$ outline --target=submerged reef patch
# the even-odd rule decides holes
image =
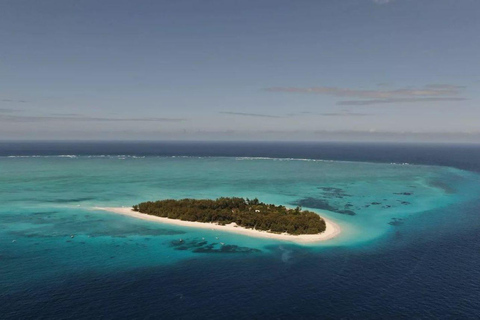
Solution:
[[[177,240],[170,241],[170,246],[176,250],[183,251],[187,250],[196,253],[254,253],[261,252],[261,250],[253,248],[246,247],[242,247],[235,245],[229,245],[222,243],[209,243],[208,241],[195,239],[191,240],[186,240],[181,239]]]
[[[351,195],[346,193],[343,189],[335,187],[318,187],[318,189],[322,190],[322,194],[324,197],[335,198],[341,199],[347,197],[351,197]]]
[[[392,218],[390,222],[388,224],[396,227],[400,226],[404,223],[404,219],[402,218]]]
[[[456,191],[453,187],[449,185],[442,181],[438,180],[430,180],[428,183],[428,185],[434,188],[440,189],[444,191],[447,194],[454,194]]]
[[[333,212],[341,214],[351,215],[352,216],[357,214],[353,211],[345,208],[349,208],[348,204],[343,208],[344,209],[332,206],[329,202],[323,199],[319,199],[311,197],[307,197],[298,200],[291,203],[293,205],[323,210],[327,210]]]
[[[66,198],[60,199],[62,198],[54,199],[48,199],[42,200],[43,202],[56,203],[74,203],[88,201],[92,201],[97,199],[93,197],[79,197],[77,198]]]

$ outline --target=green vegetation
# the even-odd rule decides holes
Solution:
[[[132,210],[156,216],[187,221],[205,222],[206,223],[211,222],[223,225],[233,223],[245,228],[252,228],[277,233],[282,233],[286,232],[293,235],[308,234],[317,234],[323,232],[326,227],[325,222],[318,214],[308,211],[304,211],[299,207],[292,209],[287,209],[286,207],[263,203],[256,199],[251,200],[236,197],[230,198],[221,197],[215,200],[201,199],[203,200],[190,199],[174,200],[170,199],[152,202],[144,202],[134,206]]]

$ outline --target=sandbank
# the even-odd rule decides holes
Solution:
[[[221,225],[214,223],[209,223],[189,221],[185,221],[177,219],[173,219],[146,214],[134,211],[131,207],[95,207],[92,209],[106,211],[140,219],[173,225],[223,231],[261,238],[265,238],[302,243],[314,243],[329,240],[339,235],[341,231],[339,225],[332,221],[323,217],[326,224],[326,229],[324,232],[317,234],[293,235],[285,233],[281,234],[241,227],[234,223],[225,225]]]

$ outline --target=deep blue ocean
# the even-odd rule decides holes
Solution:
[[[252,142],[0,142],[0,319],[7,319],[334,319],[480,319],[480,145]],[[165,225],[96,210],[97,206],[130,206],[142,201],[171,198],[213,198],[222,196],[258,197],[261,201],[289,206],[300,205],[336,221],[343,230],[337,238],[317,244],[302,245],[217,231]]]

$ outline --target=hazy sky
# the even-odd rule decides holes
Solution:
[[[299,140],[358,139],[443,140],[480,141],[480,0],[288,0],[201,0],[137,1],[1,0],[0,5],[0,139],[264,139]]]

